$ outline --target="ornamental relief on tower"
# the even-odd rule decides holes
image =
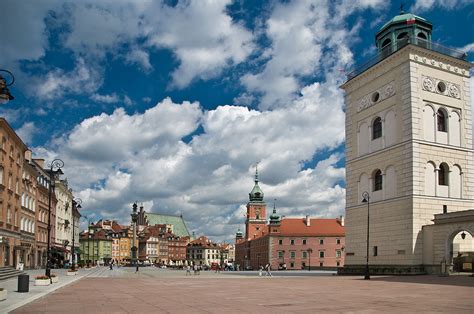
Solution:
[[[426,91],[443,95],[454,98],[459,99],[461,98],[460,87],[459,85],[446,81],[426,76],[422,76],[422,89]]]
[[[396,94],[395,93],[394,81],[391,81],[391,82],[372,92],[364,96],[357,101],[358,106],[357,107],[357,112],[359,112],[368,108],[374,105],[379,102],[389,98]]]

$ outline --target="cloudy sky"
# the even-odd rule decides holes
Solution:
[[[11,90],[16,99],[0,108],[0,114],[6,118],[33,151],[36,158],[61,158],[65,163],[64,171],[77,197],[83,199],[83,213],[94,220],[103,217],[128,223],[131,204],[135,201],[142,202],[148,211],[184,215],[190,229],[198,235],[205,234],[216,240],[230,240],[244,221],[245,205],[253,185],[255,163],[259,162],[261,185],[270,209],[275,199],[278,210],[282,215],[333,217],[343,214],[345,202],[344,163],[344,112],[343,93],[338,87],[345,79],[345,73],[374,53],[374,35],[386,21],[399,13],[399,3],[380,0],[314,1],[230,1],[150,1],[104,0],[100,1],[18,0],[3,0],[0,4],[0,67],[14,71],[16,81]],[[438,0],[405,1],[405,9],[432,21],[434,42],[474,52],[474,1]]]

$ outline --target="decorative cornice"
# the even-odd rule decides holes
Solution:
[[[389,98],[395,95],[396,91],[395,93],[394,81],[391,81],[391,82],[364,96],[357,101],[358,105],[357,108],[357,112],[359,112],[366,109],[371,107],[377,103]]]
[[[468,68],[461,68],[466,63],[472,66],[472,65],[464,61],[461,63],[465,63],[463,65],[459,64],[460,65],[454,65],[452,61],[440,54],[435,55],[431,52],[427,52],[423,51],[424,56],[416,53],[410,53],[410,59],[418,63],[441,69],[449,72],[462,75],[469,78],[469,72]]]

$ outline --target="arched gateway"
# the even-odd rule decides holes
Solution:
[[[426,271],[433,273],[445,273],[454,271],[454,259],[457,253],[460,257],[463,253],[466,255],[464,259],[465,265],[464,270],[470,269],[472,271],[473,258],[474,250],[473,252],[474,222],[474,210],[467,210],[451,213],[437,214],[433,220],[434,225],[427,225],[423,227],[423,262]],[[463,235],[458,239],[454,239],[459,234]],[[458,246],[456,252],[454,246],[456,245]],[[455,271],[460,271],[463,269],[458,269]],[[460,250],[459,247],[464,248]]]

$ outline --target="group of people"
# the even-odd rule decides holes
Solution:
[[[268,263],[264,266],[266,267],[260,266],[259,269],[259,276],[261,277],[263,276],[263,272],[265,269],[265,276],[273,277],[272,276],[271,271],[271,267],[269,263]]]
[[[201,272],[202,267],[198,265],[194,265],[192,266],[194,273],[194,275],[200,275],[200,270]],[[189,265],[187,266],[186,267],[186,276],[191,275],[191,266]]]

